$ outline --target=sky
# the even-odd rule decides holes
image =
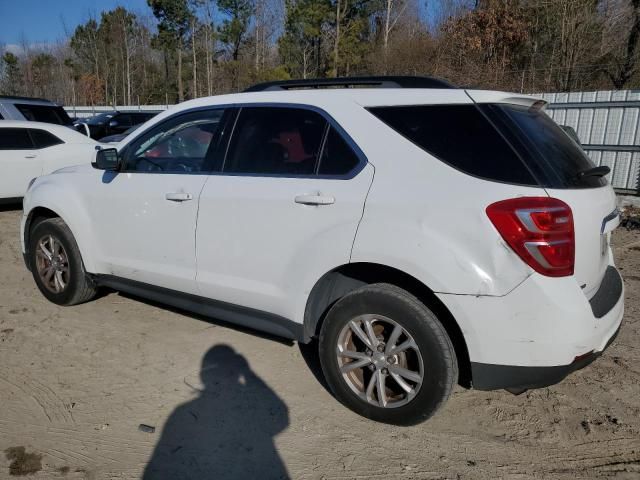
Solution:
[[[99,17],[100,11],[109,10],[121,5],[132,11],[146,15],[151,15],[151,11],[147,5],[147,0],[0,0],[0,44],[11,49],[11,45],[16,47],[25,41],[32,45],[55,42],[66,37],[65,28],[70,35],[77,25],[84,22],[92,16]]]
[[[147,0],[0,0],[0,49],[4,48],[15,53],[19,53],[24,43],[32,47],[37,47],[63,40],[72,34],[77,25],[85,22],[92,17],[99,18],[101,12],[122,6],[144,17],[153,15],[147,4]],[[442,13],[447,6],[471,3],[467,0],[430,0],[425,2],[418,0],[421,12],[427,19],[432,21]]]

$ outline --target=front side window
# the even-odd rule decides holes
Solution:
[[[0,128],[0,150],[20,150],[33,149],[33,144],[28,132],[26,129],[18,128]]]
[[[128,146],[125,155],[125,171],[134,172],[169,173],[197,173],[207,171],[206,162],[210,149],[216,142],[224,110],[207,110],[184,114],[172,118],[155,127],[135,140]]]
[[[326,120],[319,114],[310,110],[285,107],[246,107],[241,110],[235,126],[233,137],[224,166],[224,172],[237,174],[296,175],[314,175],[327,124]]]

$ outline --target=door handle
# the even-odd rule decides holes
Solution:
[[[24,158],[31,159],[35,158],[38,156],[35,154],[28,154],[27,156],[26,154]]]
[[[189,201],[193,199],[193,195],[189,193],[177,192],[173,192],[175,193],[167,193],[165,197],[167,201],[180,202]]]
[[[294,198],[295,202],[300,204],[307,205],[314,205],[318,206],[323,205],[330,205],[335,203],[335,197],[322,195],[318,194],[313,194],[299,195]]]

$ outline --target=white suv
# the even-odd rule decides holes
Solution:
[[[259,85],[243,93],[188,101],[159,115],[115,149],[101,150],[92,165],[67,168],[36,180],[25,196],[22,233],[24,257],[41,292],[54,303],[69,306],[90,300],[98,287],[107,287],[305,343],[317,339],[325,378],[337,399],[364,417],[395,424],[414,424],[431,416],[446,400],[456,382],[478,389],[506,388],[514,392],[552,384],[596,358],[615,337],[623,316],[623,285],[609,246],[610,233],[619,223],[614,192],[605,179],[607,167],[595,167],[576,143],[543,112],[544,101],[518,94],[458,89],[436,79],[408,77],[365,78],[316,81],[294,81]]]

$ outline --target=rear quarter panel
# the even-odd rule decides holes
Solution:
[[[380,263],[397,268],[415,277],[436,292],[470,295],[505,295],[530,275],[532,270],[508,247],[489,220],[485,212],[486,207],[496,201],[522,196],[548,196],[542,188],[505,184],[476,178],[458,171],[428,154],[385,125],[367,112],[361,111],[372,119],[360,122],[365,128],[361,133],[363,141],[359,142],[375,169],[375,177],[367,199],[365,210],[354,244],[351,261]],[[464,141],[463,132],[459,141]]]

